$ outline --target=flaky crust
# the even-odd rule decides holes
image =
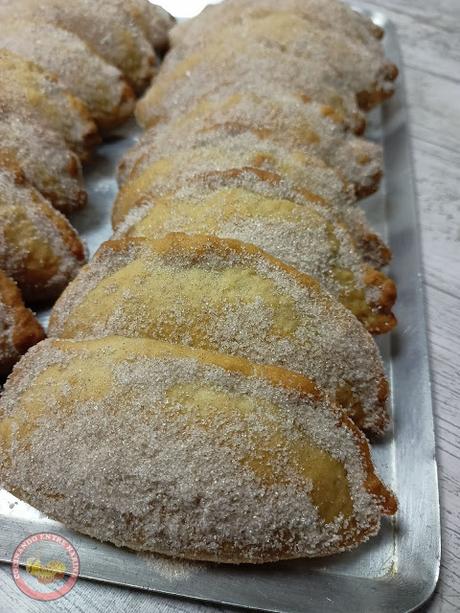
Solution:
[[[302,373],[314,379],[345,407],[359,426],[373,433],[382,433],[388,421],[385,405],[387,386],[378,350],[372,338],[353,315],[322,290],[315,280],[249,244],[210,236],[188,235],[177,233],[158,240],[128,239],[105,242],[92,260],[63,294],[53,309],[48,332],[50,336],[69,338],[99,337],[114,334],[151,337],[160,340],[238,355],[256,362],[277,364]]]
[[[299,557],[327,555],[353,548],[378,532],[381,514],[394,514],[398,503],[375,474],[366,438],[308,379],[273,366],[258,366],[242,359],[147,340],[111,337],[98,340],[77,341],[47,340],[32,349],[14,371],[8,382],[0,404],[0,480],[7,489],[53,518],[92,537],[140,551],[152,551],[185,558],[235,563],[259,563]]]
[[[0,375],[3,376],[9,373],[12,367],[29,348],[43,339],[45,335],[42,328],[31,311],[25,307],[20,291],[12,279],[0,270]]]

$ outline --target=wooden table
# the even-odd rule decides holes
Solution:
[[[416,171],[430,345],[433,388],[436,417],[437,451],[439,465],[443,530],[443,547],[441,576],[434,597],[423,610],[432,613],[452,613],[460,610],[460,389],[458,383],[460,376],[460,79],[460,0],[382,0],[377,3],[359,3],[385,11],[397,26],[402,44],[410,110],[413,151]],[[13,583],[8,566],[0,566],[0,612],[31,613],[49,611],[54,613],[67,611],[103,613],[160,611],[166,613],[181,611],[192,613],[217,610],[216,608],[130,590],[80,580],[68,596],[53,603],[36,602],[22,595]]]

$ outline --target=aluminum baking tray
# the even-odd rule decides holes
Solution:
[[[395,96],[371,114],[368,137],[382,143],[384,148],[385,176],[380,191],[363,203],[371,222],[387,240],[394,254],[390,274],[397,281],[399,295],[396,311],[399,321],[396,331],[379,340],[392,390],[390,399],[394,431],[373,447],[375,461],[381,475],[399,497],[399,510],[395,520],[385,521],[378,537],[353,552],[316,560],[293,561],[254,567],[173,562],[157,556],[144,556],[81,536],[50,520],[4,491],[0,495],[0,561],[10,561],[15,548],[23,538],[41,531],[51,531],[67,537],[77,549],[81,564],[80,577],[217,603],[274,611],[299,612],[400,612],[413,610],[430,596],[436,584],[440,559],[440,524],[431,396],[416,205],[402,62],[395,28],[383,14],[375,12],[370,15],[386,32],[384,42],[387,56],[401,69]],[[110,208],[116,192],[114,173],[117,160],[136,138],[139,130],[131,123],[119,129],[98,151],[94,163],[85,171],[91,201],[88,208],[74,217],[73,222],[85,238],[91,254],[110,234]],[[44,322],[48,314],[44,312],[39,314]]]

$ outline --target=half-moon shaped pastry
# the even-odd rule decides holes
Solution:
[[[11,114],[5,113],[0,114],[0,159],[9,159],[20,167],[28,182],[32,185],[51,202],[53,206],[62,212],[69,213],[81,208],[86,204],[87,198],[83,183],[81,163],[76,154],[71,151],[60,134],[50,129],[32,117],[15,112]]]
[[[124,182],[117,196],[112,213],[114,227],[123,219],[130,210],[143,202],[149,197],[167,193],[188,184],[191,177],[238,168],[259,168],[279,175],[294,183],[306,198],[319,203],[330,202],[336,208],[342,209],[352,204],[355,200],[353,188],[341,178],[340,174],[319,159],[305,154],[302,150],[285,148],[270,141],[261,141],[251,133],[246,133],[224,137],[209,145],[200,146],[198,141],[195,149],[181,148],[178,141],[172,140],[167,144],[167,129],[159,139],[143,142],[138,153],[131,153],[131,161],[134,165],[129,179]]]
[[[378,44],[369,45],[331,28],[321,28],[299,14],[281,10],[277,12],[266,11],[253,16],[245,14],[244,18],[229,24],[225,23],[212,34],[207,37],[194,39],[178,48],[174,49],[169,60],[169,66],[176,58],[179,63],[191,48],[195,51],[199,50],[206,61],[209,43],[212,55],[212,43],[217,42],[224,47],[237,47],[244,46],[245,42],[261,45],[269,53],[273,45],[284,51],[286,60],[282,63],[288,63],[291,54],[316,64],[318,73],[324,64],[328,64],[337,72],[337,87],[345,86],[351,88],[355,93],[361,107],[368,110],[391,95],[394,90],[394,82],[398,73],[396,66],[385,59],[382,47]]]
[[[313,379],[344,407],[360,427],[372,433],[382,433],[388,420],[385,402],[388,388],[378,350],[372,338],[352,313],[321,289],[317,282],[252,245],[207,236],[172,234],[160,240],[129,239],[106,242],[55,305],[48,330],[50,336],[65,338],[83,338],[116,335],[151,338],[245,357],[255,362],[275,364],[303,374]]]
[[[226,188],[203,195],[188,192],[186,188],[175,197],[158,200],[155,204],[135,209],[116,234],[117,238],[131,237],[160,238],[171,232],[184,232],[188,234],[204,234],[236,239],[256,245],[284,262],[313,277],[330,293],[355,314],[370,332],[378,334],[387,332],[395,326],[396,320],[391,310],[396,297],[396,286],[386,275],[364,264],[361,255],[357,252],[352,239],[345,227],[329,222],[312,207],[302,206],[286,200],[269,199],[256,193],[236,188]]]
[[[180,153],[159,161],[131,183],[127,182],[119,193],[112,212],[112,221],[114,228],[118,227],[131,209],[146,204],[153,203],[161,196],[166,195],[170,197],[186,188],[200,194],[224,187],[238,187],[261,194],[270,198],[281,198],[314,208],[330,222],[343,224],[352,236],[364,260],[375,268],[381,268],[391,260],[391,252],[379,236],[370,229],[363,211],[359,208],[345,203],[344,194],[336,191],[337,198],[328,199],[297,185],[284,176],[254,166],[230,167],[224,163],[219,169],[220,157],[215,149],[216,157],[212,161],[209,155],[213,150],[202,148],[203,157],[200,163],[200,151],[187,151],[182,158],[182,166]],[[324,196],[333,195],[336,185],[331,183],[330,189],[323,192]],[[187,165],[193,158],[193,163],[189,169]],[[209,170],[217,166],[218,170]]]
[[[347,181],[354,185],[358,197],[363,197],[375,191],[378,187],[382,172],[382,152],[378,145],[356,137],[346,131],[343,124],[329,115],[324,105],[312,102],[304,102],[298,98],[286,95],[278,97],[239,92],[227,97],[223,94],[214,102],[204,100],[178,121],[171,124],[164,130],[164,137],[168,136],[170,141],[182,142],[184,147],[192,135],[198,134],[203,141],[210,143],[218,141],[224,135],[246,133],[255,134],[261,141],[268,139],[285,147],[299,149],[310,155],[316,156],[339,171]],[[140,100],[136,112],[144,126],[146,106]]]
[[[65,217],[60,213],[27,182],[19,169],[5,165],[0,159],[0,267],[17,282],[27,302],[40,303],[55,299],[74,276],[85,259],[85,250],[77,234]]]
[[[82,157],[86,156],[88,147],[96,143],[98,139],[96,127],[83,103],[65,90],[54,77],[42,70],[35,64],[23,58],[4,49],[0,49],[0,104],[3,109],[11,114],[17,113],[21,116],[24,114],[32,116],[60,134],[70,146],[76,152]]]
[[[201,50],[189,54],[180,62],[173,62],[174,52],[167,55],[160,71],[154,82],[140,103],[139,117],[149,123],[167,121],[181,116],[186,113],[200,100],[217,98],[223,90],[242,91],[270,95],[288,94],[301,97],[305,100],[314,100],[323,104],[347,126],[357,133],[363,133],[365,126],[365,118],[358,106],[355,93],[344,83],[339,84],[337,72],[329,65],[323,64],[319,67],[317,63],[291,55],[287,57],[285,52],[275,46],[268,49],[246,41],[236,48],[223,45],[218,41],[207,46],[207,53],[205,58]]]
[[[112,338],[81,341],[45,340],[30,351],[9,377],[0,405],[0,480],[5,488],[49,516],[91,537],[140,551],[151,551],[176,557],[232,563],[257,563],[310,556],[323,556],[353,548],[378,532],[381,516],[395,514],[397,502],[375,473],[366,438],[307,378],[278,368],[253,365],[245,360],[142,339]]]
[[[0,47],[7,49],[33,62],[48,72],[57,76],[62,84],[75,96],[84,102],[96,123],[105,129],[127,118],[134,108],[134,94],[117,68],[107,63],[98,55],[80,38],[67,30],[37,19],[18,19],[14,17],[2,20],[2,27],[0,33]],[[13,6],[12,15],[17,12]]]
[[[15,8],[20,7],[21,17],[27,20],[39,20],[55,25],[71,32],[79,37],[104,60],[118,68],[139,93],[150,81],[156,69],[156,55],[144,31],[131,15],[124,0],[74,0],[70,3],[65,0],[20,0],[15,3]],[[11,14],[10,7],[6,13]]]
[[[206,40],[222,27],[240,23],[246,17],[256,18],[272,13],[279,13],[290,12],[302,17],[319,28],[337,32],[374,49],[383,35],[383,30],[368,17],[359,13],[343,2],[335,0],[285,0],[281,3],[276,0],[227,0],[223,2],[207,6],[196,18],[185,20],[175,26],[171,31],[170,35],[172,47],[185,44],[189,45]]]
[[[29,348],[43,339],[45,335],[43,330],[32,312],[24,305],[20,291],[12,279],[0,270],[0,377],[8,374],[13,366]]]
[[[149,1],[141,0],[115,0],[115,4],[120,6],[129,13],[130,17],[141,27],[150,43],[155,50],[162,54],[168,50],[169,46],[169,32],[175,23],[175,19],[164,9],[160,6],[153,4]]]

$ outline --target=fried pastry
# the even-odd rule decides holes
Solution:
[[[30,115],[60,134],[75,152],[84,158],[89,146],[96,143],[98,139],[96,127],[83,103],[65,90],[54,77],[42,70],[35,64],[26,60],[21,57],[6,50],[0,48],[0,104],[1,108],[11,114],[17,113]]]
[[[382,268],[391,260],[391,252],[384,242],[368,225],[365,215],[361,208],[340,201],[340,207],[335,199],[329,200],[325,197],[315,197],[314,193],[299,186],[287,178],[259,167],[243,166],[238,168],[232,167],[210,170],[209,157],[206,153],[205,166],[206,170],[198,165],[198,158],[194,158],[194,165],[192,169],[170,166],[179,160],[178,154],[173,158],[161,160],[150,168],[152,175],[142,174],[147,179],[144,190],[139,183],[135,182],[143,196],[132,202],[132,208],[152,204],[160,197],[166,196],[170,198],[187,188],[189,192],[201,197],[211,191],[225,187],[237,187],[271,198],[288,200],[314,209],[331,223],[345,226],[353,238],[357,248],[365,262],[376,268]],[[131,209],[125,206],[128,200],[124,198],[125,190],[116,201],[112,216],[113,227],[117,229]]]
[[[320,288],[317,282],[253,246],[237,241],[197,235],[172,234],[152,242],[141,238],[106,242],[63,294],[53,309],[48,332],[50,336],[65,338],[83,338],[115,335],[145,337],[241,356],[256,362],[275,364],[303,374],[313,379],[344,407],[360,427],[372,433],[383,433],[388,420],[386,408],[387,384],[378,350],[371,336],[351,313]]]
[[[15,112],[11,114],[5,113],[0,114],[0,159],[9,159],[21,168],[27,180],[61,212],[70,213],[85,206],[87,199],[83,184],[82,171],[80,160],[69,148],[60,134],[50,129],[32,117]]]
[[[70,3],[65,0],[20,0],[15,3],[15,8],[20,7],[21,17],[28,21],[39,20],[62,28],[76,35],[86,42],[91,49],[107,62],[118,68],[139,93],[150,81],[156,69],[156,55],[143,29],[130,13],[127,7],[133,4],[124,0],[75,0]],[[12,14],[10,8],[6,14]],[[148,7],[147,0],[144,5]]]
[[[185,113],[200,100],[218,96],[223,89],[237,91],[243,91],[267,95],[288,94],[299,96],[305,100],[314,100],[329,107],[329,112],[342,119],[345,124],[357,133],[363,133],[365,126],[364,114],[359,110],[355,93],[344,83],[339,84],[339,77],[334,69],[326,64],[319,65],[312,61],[292,55],[287,58],[286,53],[276,47],[266,48],[246,41],[236,48],[223,45],[218,41],[208,46],[206,56],[200,51],[188,54],[180,63],[172,64],[171,53],[167,55],[160,72],[139,106],[144,114],[149,114],[149,121],[165,121],[179,117]]]
[[[170,34],[172,46],[195,44],[207,39],[221,28],[240,23],[245,18],[259,18],[271,13],[280,13],[289,12],[300,16],[316,27],[336,32],[370,47],[375,48],[384,31],[369,18],[357,12],[346,4],[337,0],[285,0],[281,3],[276,0],[225,0],[225,2],[207,6],[196,18],[182,21],[173,28]]]
[[[312,207],[302,206],[286,200],[269,199],[256,193],[236,188],[226,188],[214,191],[204,197],[191,193],[186,188],[170,199],[158,200],[155,204],[136,209],[129,215],[117,234],[117,238],[133,237],[160,238],[171,232],[184,232],[188,234],[204,234],[236,239],[253,244],[319,281],[322,287],[334,296],[355,314],[370,332],[378,334],[387,332],[395,326],[396,320],[391,310],[396,297],[395,285],[386,275],[364,264],[347,229],[340,225],[329,222]]]
[[[258,563],[291,558],[323,556],[353,548],[378,532],[381,515],[393,515],[398,507],[395,498],[376,475],[366,438],[307,378],[278,368],[254,365],[242,359],[147,340],[113,337],[86,341],[45,340],[30,351],[13,372],[6,385],[0,408],[0,482],[12,493],[65,525],[100,540],[141,551],[151,551],[176,557],[232,563]]]
[[[123,121],[131,114],[134,107],[134,94],[118,69],[106,62],[98,55],[80,38],[71,32],[51,24],[35,19],[19,19],[14,17],[2,20],[2,27],[0,33],[0,47],[7,49],[37,64],[46,71],[59,77],[60,82],[75,96],[84,102],[93,118],[99,126],[106,128]]]
[[[150,43],[155,50],[162,54],[168,50],[169,46],[169,32],[175,23],[175,19],[162,7],[143,0],[124,0],[120,3],[123,9],[127,11],[132,19],[141,27]]]
[[[192,39],[190,45],[182,44],[183,49],[174,49],[169,60],[170,64],[176,60],[180,62],[190,49],[200,50],[206,59],[209,42],[217,41],[224,46],[233,45],[238,47],[247,41],[258,44],[269,50],[274,46],[286,52],[286,57],[293,55],[307,59],[317,65],[319,71],[324,64],[330,65],[337,73],[337,86],[345,85],[355,92],[358,102],[363,109],[368,110],[391,95],[394,90],[394,81],[398,73],[396,66],[385,59],[382,47],[377,44],[371,46],[363,44],[358,40],[330,28],[321,28],[299,14],[292,13],[282,10],[278,12],[264,11],[256,17],[247,16],[243,19],[216,29],[213,35],[204,38]]]
[[[0,267],[17,282],[23,293],[25,300],[32,303],[42,303],[56,298],[67,284],[76,274],[85,257],[84,249],[75,231],[63,215],[54,209],[51,204],[29,185],[18,169],[5,165],[0,159]]]
[[[269,141],[261,141],[250,132],[231,136],[222,135],[222,140],[218,139],[210,145],[199,146],[200,141],[190,143],[198,145],[193,149],[181,148],[176,140],[168,140],[167,129],[159,138],[145,144],[135,159],[129,180],[124,183],[117,196],[113,210],[114,227],[118,224],[130,210],[148,197],[167,192],[187,184],[191,177],[230,169],[250,167],[276,172],[295,183],[305,196],[311,200],[319,202],[326,200],[338,208],[349,206],[355,200],[353,188],[341,179],[339,174],[319,159],[305,154],[302,150],[288,149]]]
[[[30,347],[44,338],[44,332],[33,313],[24,305],[20,291],[12,279],[0,270],[0,377],[8,374],[13,366]]]
[[[224,135],[250,132],[262,140],[268,139],[285,147],[299,149],[307,154],[316,156],[338,170],[346,180],[354,185],[358,197],[363,197],[375,191],[378,187],[382,172],[382,156],[381,149],[378,145],[352,135],[344,129],[343,125],[328,114],[324,106],[313,102],[304,102],[292,96],[270,97],[240,92],[228,97],[222,96],[214,103],[204,100],[183,117],[165,128],[163,140],[184,144],[196,134],[205,142],[216,142]],[[143,115],[140,101],[137,108],[142,120]]]

